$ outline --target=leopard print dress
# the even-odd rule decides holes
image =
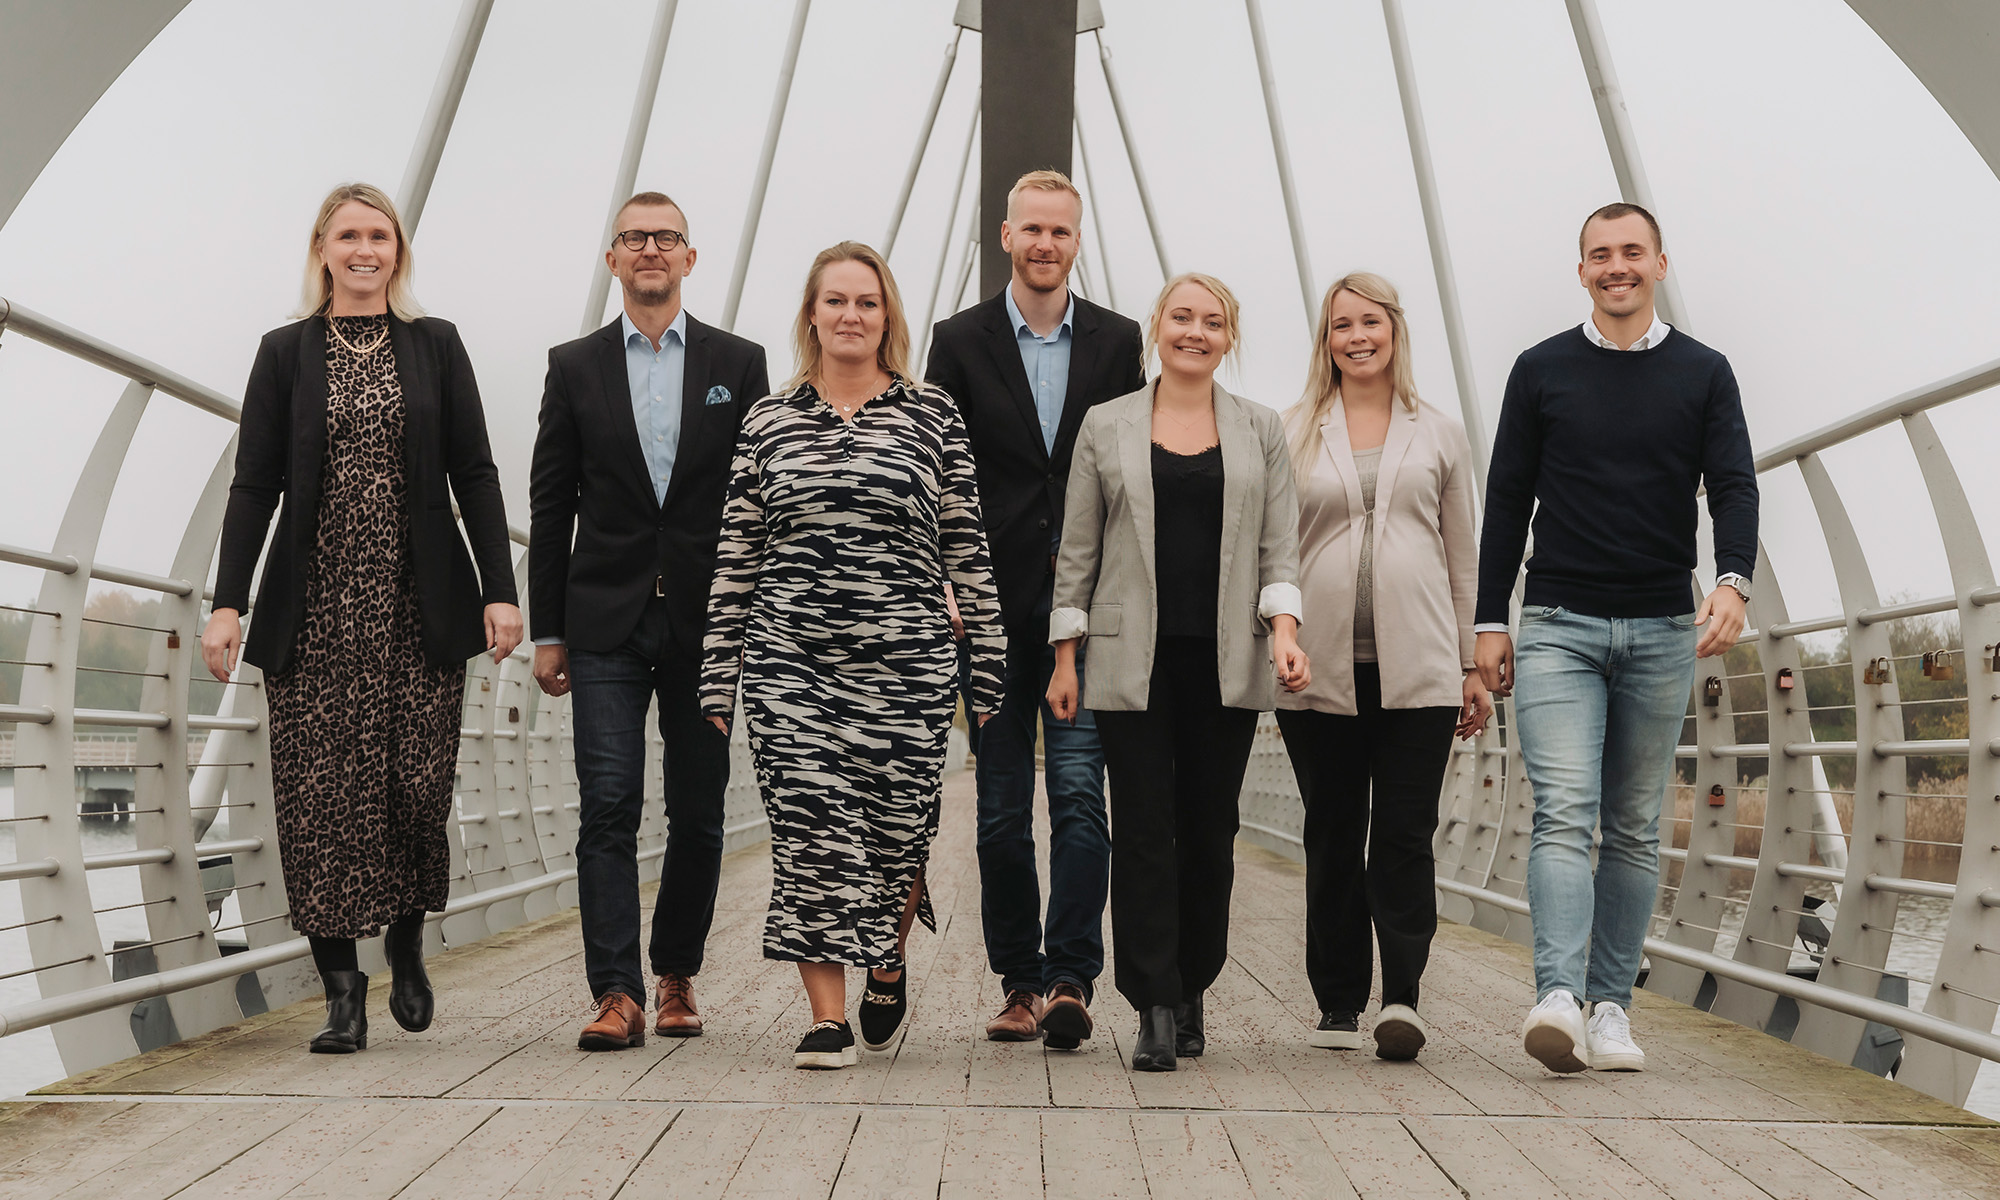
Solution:
[[[450,819],[465,675],[463,666],[432,667],[423,656],[411,555],[404,450],[405,403],[384,316],[329,317],[328,347],[327,435],[315,548],[307,567],[304,611],[290,664],[282,675],[266,678],[279,845],[293,928],[301,933],[325,937],[368,937],[404,913],[444,908],[451,871]]]

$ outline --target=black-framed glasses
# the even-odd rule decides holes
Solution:
[[[615,239],[630,251],[643,252],[650,240],[663,252],[670,252],[687,243],[688,239],[684,233],[672,229],[651,230],[629,230],[621,231],[615,235]]]

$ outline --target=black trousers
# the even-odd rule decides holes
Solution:
[[[1225,963],[1239,797],[1259,715],[1253,710],[1224,707],[1220,702],[1216,643],[1211,639],[1160,638],[1144,712],[1095,712],[1107,768],[1112,829],[1110,900],[1114,940],[1114,981],[1119,992],[1138,1010],[1197,998],[1216,979]]]
[[[1436,927],[1433,839],[1437,825],[1439,797],[1457,717],[1456,708],[1384,709],[1378,664],[1356,663],[1356,716],[1280,710],[1276,716],[1304,798],[1307,908],[1307,972],[1321,1010],[1361,1013],[1369,998],[1375,943],[1380,945],[1384,1003],[1414,1004]]]

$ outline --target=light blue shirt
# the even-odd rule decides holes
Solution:
[[[657,503],[663,503],[675,464],[681,430],[681,410],[685,357],[686,312],[683,308],[663,335],[657,352],[628,316],[621,313],[628,383],[635,423]]]
[[[1072,325],[1074,314],[1074,296],[1069,297],[1061,323],[1045,337],[1035,335],[1015,302],[1010,284],[1004,291],[1006,306],[1034,401],[1046,452],[1052,453],[1065,403],[1072,348]]]

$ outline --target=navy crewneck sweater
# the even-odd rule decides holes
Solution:
[[[1725,356],[1676,329],[1657,346],[1635,352],[1603,349],[1574,327],[1520,354],[1507,384],[1490,466],[1481,547],[1476,624],[1505,624],[1510,618],[1510,597],[1532,518],[1534,552],[1528,563],[1524,602],[1603,617],[1679,616],[1695,611],[1691,575],[1696,564],[1697,490],[1706,484],[1718,574],[1752,576],[1757,550],[1758,488],[1738,386]]]

